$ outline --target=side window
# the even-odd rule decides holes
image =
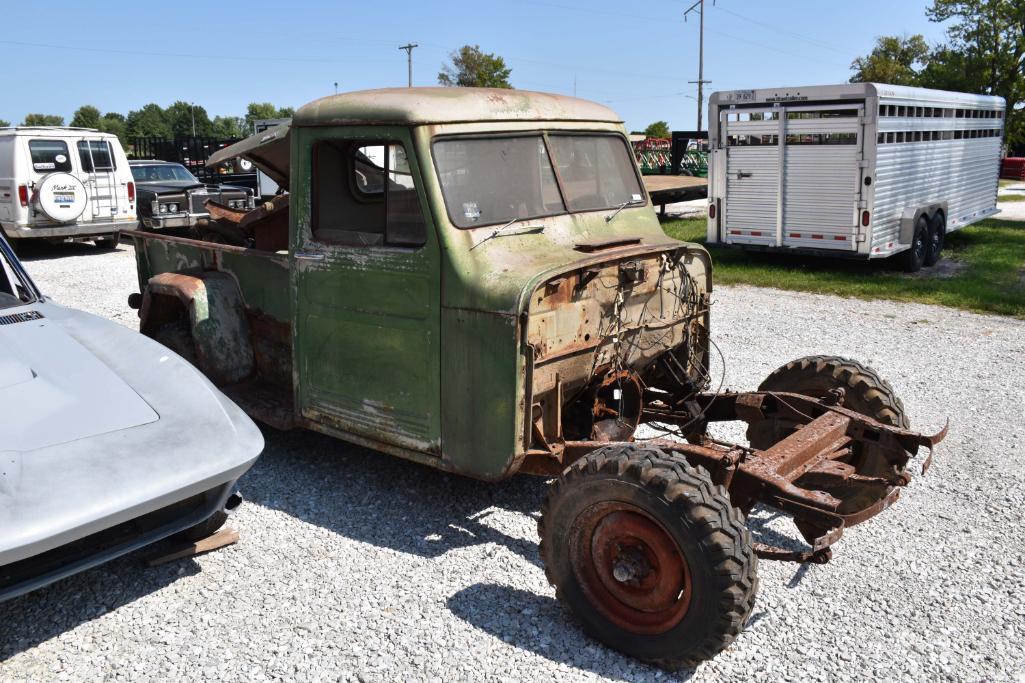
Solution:
[[[41,173],[58,172],[71,172],[71,164],[67,144],[61,140],[53,140],[37,139],[28,141],[32,166],[34,171]]]
[[[82,171],[89,173],[96,171],[111,171],[116,169],[116,164],[108,141],[78,141],[77,145]]]
[[[400,143],[331,140],[317,142],[313,148],[312,225],[313,238],[320,242],[353,246],[422,246],[426,240],[426,228],[406,151]]]

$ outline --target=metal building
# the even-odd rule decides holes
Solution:
[[[995,214],[1004,117],[1003,98],[871,83],[837,85],[714,92],[709,102],[710,175],[707,241],[754,249],[804,251],[825,255],[870,258],[888,257],[902,251],[909,271],[936,262],[946,233]]]

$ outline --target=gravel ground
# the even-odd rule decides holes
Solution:
[[[545,581],[537,553],[536,523],[543,486],[531,477],[490,485],[453,477],[313,434],[266,432],[268,448],[241,485],[247,501],[233,520],[243,537],[235,547],[154,569],[143,569],[138,553],[0,606],[0,680],[182,679],[503,680],[836,680],[1025,680],[1025,547],[1020,532],[1025,473],[1025,322],[930,306],[853,300],[744,287],[717,289],[713,318],[716,339],[726,356],[726,386],[751,389],[773,368],[794,357],[825,352],[860,358],[880,369],[903,397],[915,427],[932,432],[950,416],[951,431],[927,477],[916,479],[892,510],[844,534],[831,564],[807,567],[763,561],[760,593],[748,628],[726,652],[692,672],[668,675],[617,654],[583,636]],[[103,254],[87,246],[68,246],[27,254],[26,265],[43,289],[58,300],[133,325],[135,316],[123,303],[135,280],[130,248]],[[760,510],[751,521],[758,539],[770,541],[797,535],[786,521]]]

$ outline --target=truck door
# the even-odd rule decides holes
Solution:
[[[439,250],[408,130],[400,128],[297,128],[293,130],[292,197],[292,270],[296,285],[293,332],[297,410],[309,420],[383,444],[434,454],[440,454],[440,285]]]
[[[863,107],[855,104],[842,105],[786,107],[783,173],[782,242],[783,246],[841,250],[856,250],[857,246],[863,135]]]
[[[79,219],[83,221],[109,221],[119,213],[119,205],[121,201],[126,201],[127,197],[120,197],[121,189],[115,171],[116,162],[108,141],[101,139],[87,139],[76,142],[80,167],[82,171],[81,179],[87,190],[90,204]]]
[[[723,241],[728,244],[776,245],[777,229],[780,219],[780,172],[782,163],[780,141],[781,120],[779,110],[770,108],[763,110],[721,110],[720,132],[726,147],[725,199],[723,209]]]

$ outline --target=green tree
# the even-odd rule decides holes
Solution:
[[[95,128],[99,128],[100,124],[101,116],[99,109],[92,105],[84,105],[75,111],[70,124],[72,127]]]
[[[34,113],[31,113],[26,115],[22,125],[29,126],[64,126],[64,118],[58,115],[54,115]]]
[[[667,122],[659,120],[646,127],[644,131],[645,136],[652,138],[671,138],[671,132]]]
[[[478,45],[465,45],[450,55],[451,63],[443,65],[438,75],[438,83],[445,86],[508,88],[513,87],[508,80],[512,70],[506,66],[503,58],[494,54],[482,52]]]
[[[948,44],[934,52],[933,57],[923,74],[922,85],[929,87],[948,87],[952,84],[962,90],[1001,96],[1005,99],[1007,112],[1006,137],[1011,146],[1025,144],[1025,113],[1018,107],[1025,99],[1025,3],[1020,0],[933,0],[933,6],[926,11],[930,21],[950,23],[947,29]]]
[[[165,117],[174,137],[189,137],[193,135],[200,136],[212,136],[213,127],[205,109],[200,106],[187,102],[179,100],[170,105],[165,111]]]
[[[224,139],[245,137],[247,133],[246,121],[244,117],[226,116],[215,116],[212,122],[213,136]]]
[[[126,119],[127,133],[130,137],[172,137],[172,132],[163,109],[155,103],[148,103],[138,110],[130,111]]]
[[[10,127],[10,122],[6,120],[2,119],[0,119],[0,128],[6,127]]]
[[[919,72],[925,67],[930,54],[930,49],[923,36],[919,34],[911,36],[882,36],[876,38],[876,45],[870,54],[855,59],[849,67],[855,72],[849,82],[875,82],[899,85],[918,85]]]
[[[102,132],[110,133],[116,135],[124,146],[128,146],[127,124],[124,116],[115,112],[108,112],[100,119],[98,127]]]
[[[255,121],[260,120],[286,118],[291,118],[294,114],[294,108],[290,107],[283,107],[279,108],[269,102],[258,103],[252,102],[247,107],[247,111],[244,118],[247,134],[251,134]]]

